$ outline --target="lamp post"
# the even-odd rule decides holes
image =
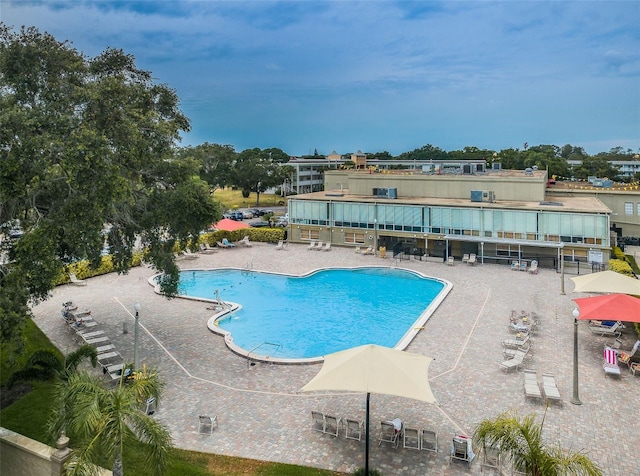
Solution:
[[[378,256],[377,237],[377,219],[374,218],[373,222],[374,224],[374,252],[375,256]]]
[[[574,341],[573,364],[573,397],[572,395],[571,403],[575,405],[581,405],[582,403],[579,398],[578,370],[578,319],[580,312],[577,307],[573,309],[572,314],[574,318]]]
[[[135,315],[134,339],[134,360],[133,364],[134,368],[134,371],[138,369],[138,339],[139,317],[139,312],[141,307],[139,303],[134,303]]]

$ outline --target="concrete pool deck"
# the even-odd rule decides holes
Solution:
[[[583,450],[609,475],[624,476],[637,474],[637,457],[640,446],[640,422],[637,405],[640,377],[629,374],[623,365],[621,379],[605,378],[601,365],[603,344],[609,339],[593,336],[582,322],[579,327],[580,406],[572,405],[573,331],[572,302],[573,283],[565,276],[566,295],[560,295],[560,274],[544,268],[536,275],[512,271],[506,266],[456,263],[453,267],[440,262],[400,261],[356,254],[350,249],[334,247],[328,252],[307,251],[307,245],[290,245],[287,250],[275,250],[275,245],[256,243],[251,247],[228,249],[180,263],[183,268],[233,267],[297,274],[328,266],[397,266],[451,281],[453,289],[406,350],[433,357],[428,378],[438,406],[405,399],[375,394],[371,396],[371,467],[380,469],[385,475],[480,474],[479,459],[470,466],[459,462],[449,463],[449,444],[455,432],[471,434],[477,423],[511,409],[523,414],[536,412],[541,419],[546,407],[524,397],[522,372],[504,373],[497,364],[502,360],[501,340],[507,337],[510,310],[536,311],[541,323],[533,338],[533,359],[528,368],[555,375],[564,405],[550,404],[544,426],[545,441],[574,451]],[[180,299],[169,300],[157,295],[147,281],[155,271],[141,266],[122,276],[114,274],[89,279],[87,286],[61,286],[52,291],[51,299],[34,307],[35,321],[64,353],[78,348],[60,316],[61,302],[72,300],[81,309],[88,308],[124,358],[133,360],[134,303],[141,303],[138,353],[142,363],[158,368],[167,385],[156,418],[168,426],[178,448],[318,467],[347,472],[363,466],[364,442],[331,437],[311,430],[311,410],[317,410],[343,417],[363,418],[365,407],[364,394],[301,394],[297,391],[319,371],[320,365],[278,365],[259,363],[253,366],[226,348],[222,337],[208,331],[207,322],[212,314],[207,303]],[[439,441],[439,453],[377,445],[379,421],[401,418],[407,426],[437,430]],[[219,426],[210,437],[196,433],[200,414],[217,415]],[[623,335],[623,348],[630,348],[636,339],[628,327]],[[130,332],[123,333],[123,322]]]

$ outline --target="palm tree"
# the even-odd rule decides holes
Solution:
[[[493,420],[483,420],[476,429],[474,433],[474,440],[479,443],[482,448],[491,448],[495,450],[503,457],[510,458],[516,470],[524,472],[528,475],[537,476],[582,475],[593,476],[602,476],[602,470],[583,453],[574,453],[565,451],[559,447],[549,447],[542,442],[542,431],[544,419],[540,425],[535,422],[535,414],[528,415],[520,419],[516,413],[505,412]]]
[[[135,374],[135,378],[125,381],[123,376],[117,386],[108,389],[102,380],[83,372],[71,375],[67,382],[60,382],[57,389],[58,403],[49,424],[49,433],[55,437],[65,430],[71,440],[74,451],[67,466],[67,475],[97,475],[97,465],[112,465],[113,476],[123,476],[122,456],[124,447],[136,441],[144,443],[140,447],[144,454],[150,474],[162,474],[166,468],[168,456],[171,446],[171,437],[167,428],[146,414],[140,407],[150,398],[154,398],[158,401],[163,385],[158,376],[157,372],[145,369]]]
[[[16,371],[9,377],[7,385],[10,389],[17,381],[34,380],[46,381],[56,378],[63,380],[67,380],[71,374],[76,373],[78,367],[84,358],[89,358],[92,366],[95,368],[97,364],[97,352],[94,347],[87,345],[83,345],[78,349],[70,353],[62,361],[59,357],[59,354],[48,350],[38,350],[31,355],[23,368]]]

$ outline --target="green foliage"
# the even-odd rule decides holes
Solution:
[[[633,270],[627,261],[623,260],[615,259],[609,259],[609,270],[617,272],[629,276],[634,276]]]
[[[620,247],[616,246],[615,245],[612,249],[613,253],[615,259],[622,260],[626,260],[626,257],[624,253]]]
[[[582,452],[577,453],[566,451],[559,447],[552,447],[545,444],[542,439],[542,433],[543,423],[538,424],[535,420],[536,414],[520,417],[515,413],[507,412],[500,415],[494,420],[483,420],[475,430],[473,438],[475,443],[482,447],[490,447],[496,449],[504,458],[511,459],[516,470],[536,476],[555,476],[559,474],[571,474],[593,476],[601,476],[603,471]]]
[[[284,238],[284,234],[285,228],[281,228],[245,228],[229,232],[227,231],[220,230],[203,234],[198,237],[198,244],[202,243],[206,243],[211,246],[215,246],[216,242],[226,238],[231,242],[239,241],[245,236],[249,236],[249,240],[255,242],[259,242],[276,243]]]
[[[369,475],[372,476],[383,476],[382,472],[376,469],[369,469]],[[363,468],[359,468],[352,474],[355,476],[365,476],[365,469]]]

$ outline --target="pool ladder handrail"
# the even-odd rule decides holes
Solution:
[[[276,353],[282,345],[280,344],[272,343],[268,342],[264,342],[260,344],[251,349],[247,354],[247,366],[249,367],[253,365],[255,365],[255,361],[259,360],[257,359],[252,359],[251,356],[252,353],[264,345],[268,345],[276,347],[275,348],[275,350],[272,355]],[[270,355],[264,355],[265,359],[269,359]]]

